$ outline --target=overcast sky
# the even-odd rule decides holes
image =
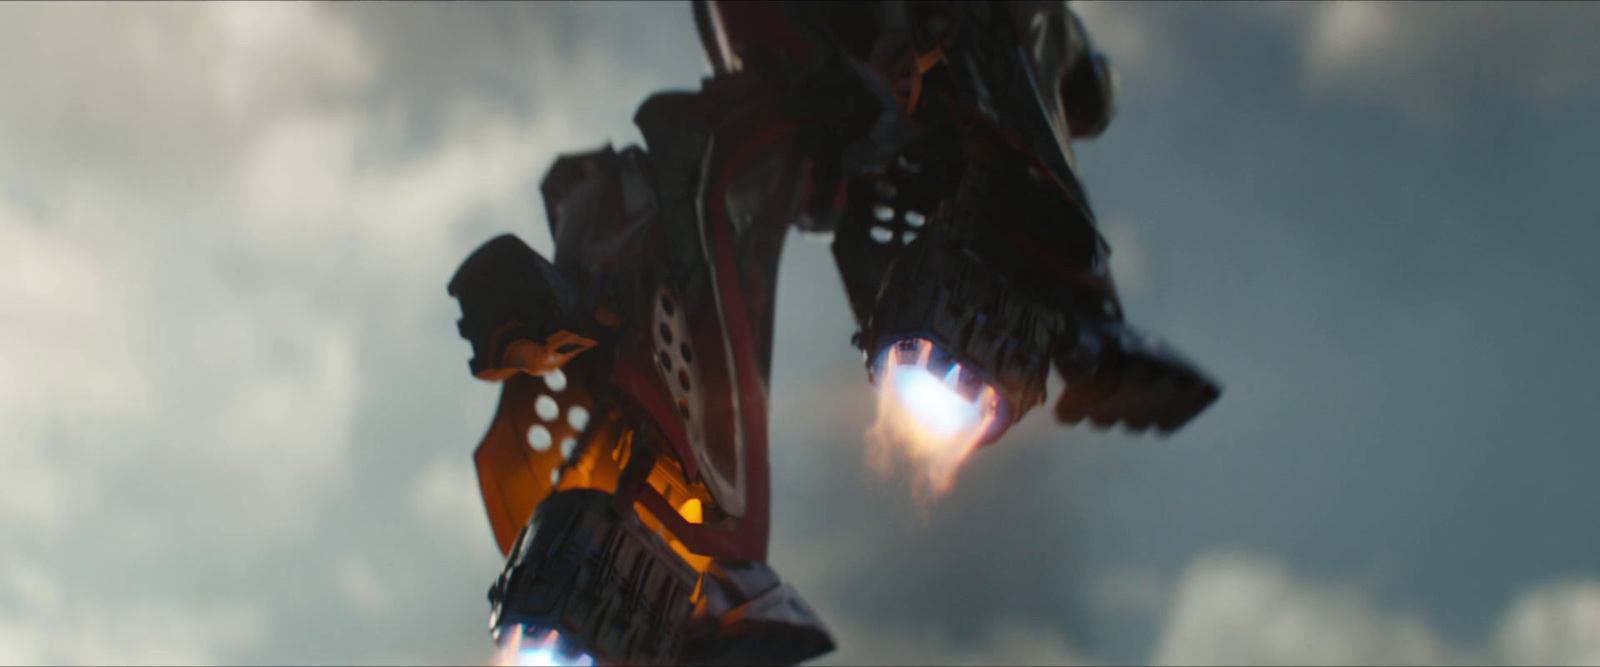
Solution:
[[[1081,5],[1083,18],[1121,72],[1121,113],[1104,136],[1079,148],[1130,318],[1187,351],[1226,384],[1218,405],[1168,440],[1058,428],[1042,409],[970,463],[950,495],[923,515],[903,483],[867,472],[862,441],[873,407],[845,299],[825,245],[792,238],[780,277],[773,382],[774,566],[821,612],[840,644],[827,663],[1600,663],[1600,344],[1600,4],[1241,4]],[[474,246],[506,230],[550,251],[537,183],[557,154],[639,141],[630,117],[652,90],[693,88],[706,72],[686,2],[554,4],[0,4],[0,663],[482,663],[488,654],[486,588],[500,567],[469,461],[497,401],[497,387],[471,378],[445,282]]]

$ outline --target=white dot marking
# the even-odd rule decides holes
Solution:
[[[544,425],[534,425],[528,429],[527,438],[530,446],[536,451],[542,452],[548,450],[552,443],[552,435]]]
[[[569,409],[567,420],[570,425],[577,431],[582,432],[588,423],[589,417],[589,413],[587,409],[580,405],[574,405]]]
[[[535,400],[535,409],[539,418],[547,422],[555,420],[559,415],[559,406],[555,400],[548,395],[542,394]]]
[[[550,371],[543,376],[547,387],[553,392],[561,392],[567,387],[567,379],[561,370],[556,369]]]

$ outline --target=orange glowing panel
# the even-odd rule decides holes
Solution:
[[[701,502],[698,498],[688,498],[678,509],[684,520],[691,524],[700,524],[703,520],[703,510]]]

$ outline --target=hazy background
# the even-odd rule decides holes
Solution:
[[[1121,72],[1122,112],[1104,137],[1081,146],[1081,161],[1132,320],[1183,347],[1226,383],[1222,401],[1185,431],[1165,441],[1057,428],[1043,410],[973,461],[951,495],[922,519],[902,486],[866,472],[860,436],[871,420],[871,390],[848,338],[854,327],[825,245],[793,239],[781,275],[773,391],[774,564],[820,611],[841,644],[829,663],[1076,662],[1600,663],[1600,262],[1600,4],[1153,4],[1082,5],[1082,16]],[[470,377],[445,281],[474,246],[504,230],[550,250],[537,183],[557,153],[638,141],[631,115],[652,90],[694,87],[705,72],[687,3],[507,5],[137,4],[0,4],[0,663],[480,663],[488,654],[486,589],[499,566],[468,457],[491,417],[498,389]]]

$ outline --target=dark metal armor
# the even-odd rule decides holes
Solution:
[[[933,341],[963,387],[993,386],[1005,411],[984,439],[990,443],[1045,397],[1045,376],[1053,365],[1068,381],[1055,413],[1061,420],[1169,431],[1185,423],[1218,396],[1217,386],[1187,362],[1127,329],[1106,264],[1107,252],[1079,183],[1069,141],[1098,134],[1111,119],[1114,88],[1104,59],[1093,51],[1079,22],[1061,2],[695,2],[694,14],[713,72],[699,91],[654,94],[634,117],[648,148],[604,149],[560,158],[542,184],[556,254],[548,261],[510,234],[496,238],[471,255],[449,284],[462,306],[461,334],[474,344],[473,374],[504,384],[499,410],[475,456],[486,508],[508,566],[490,591],[494,634],[546,632],[556,653],[609,663],[792,664],[832,650],[830,635],[794,591],[766,566],[770,512],[766,421],[777,265],[790,226],[828,235],[860,330],[854,341],[869,358],[908,339]]]

